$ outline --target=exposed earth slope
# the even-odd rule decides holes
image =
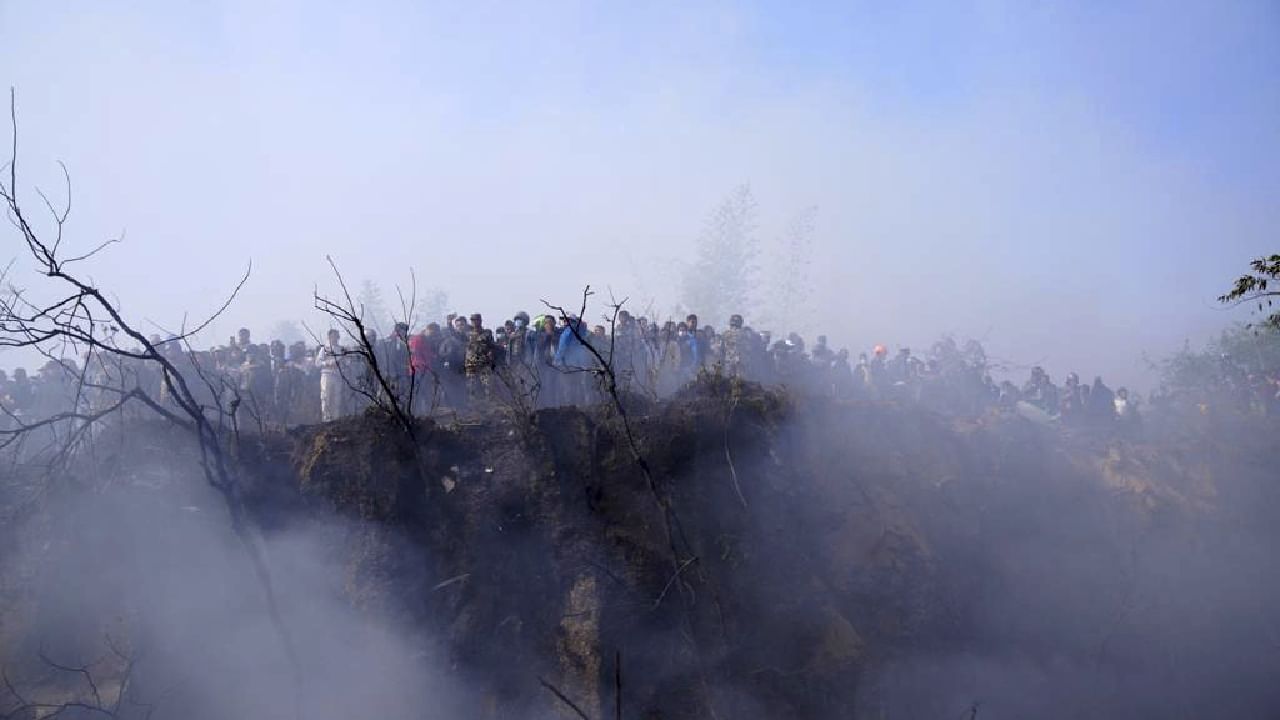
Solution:
[[[908,406],[832,403],[708,378],[669,402],[630,407],[633,445],[612,408],[544,410],[522,423],[497,414],[448,423],[421,422],[413,437],[374,415],[241,442],[248,502],[265,537],[287,536],[295,527],[322,528],[320,546],[347,608],[399,632],[431,662],[437,687],[465,689],[419,714],[379,714],[382,691],[361,700],[362,716],[514,718],[575,716],[566,699],[592,719],[615,717],[620,686],[622,718],[800,718],[1029,717],[1257,717],[1280,709],[1279,592],[1273,512],[1279,507],[1275,430],[1261,424],[1148,429],[1140,436],[1039,426],[1012,414],[958,421]],[[157,512],[179,524],[191,496],[167,486],[191,475],[192,452],[166,428],[136,428],[125,435],[119,452],[93,466],[116,481],[98,493],[160,498]],[[3,635],[8,662],[20,664],[50,620],[32,607],[50,586],[37,580],[77,553],[38,547],[39,529],[59,526],[57,503],[23,526],[23,561],[7,563]],[[90,637],[139,606],[124,592],[111,608],[85,603],[77,636]],[[308,628],[298,642],[305,649],[320,629]]]

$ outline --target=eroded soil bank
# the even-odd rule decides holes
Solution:
[[[961,421],[894,405],[840,404],[708,381],[665,403],[631,407],[632,442],[610,408],[545,410],[520,423],[499,414],[450,423],[422,422],[411,438],[391,422],[366,416],[241,443],[247,498],[265,537],[285,536],[297,527],[322,527],[323,555],[346,607],[395,628],[430,661],[437,683],[457,689],[459,708],[425,707],[417,717],[531,718],[576,715],[546,687],[551,685],[592,719],[615,717],[620,686],[623,718],[899,718],[960,716],[977,706],[980,717],[1257,717],[1279,709],[1280,584],[1273,517],[1280,504],[1275,428],[1256,423],[1149,427],[1139,436],[1034,425],[1012,414]],[[183,496],[163,489],[169,478],[190,476],[190,449],[162,429],[139,429],[93,467],[137,496],[161,494],[182,518]],[[10,662],[31,651],[38,615],[26,601],[49,585],[34,580],[60,557],[55,546],[38,562],[8,563],[4,635]],[[76,632],[87,637],[111,622],[98,617]],[[361,707],[378,708],[376,692]]]

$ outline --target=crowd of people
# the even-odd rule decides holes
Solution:
[[[1059,386],[1041,367],[1032,368],[1025,384],[993,380],[991,366],[980,343],[942,339],[920,355],[903,346],[891,355],[883,344],[855,357],[846,349],[832,349],[822,334],[810,345],[794,331],[779,339],[746,325],[741,315],[732,315],[723,331],[702,323],[697,315],[659,324],[621,309],[607,327],[570,316],[516,314],[490,328],[480,314],[450,316],[414,332],[399,322],[382,338],[374,330],[330,329],[323,344],[256,342],[247,328],[222,346],[199,352],[175,340],[149,339],[189,381],[201,404],[244,429],[289,426],[335,420],[375,405],[396,406],[411,414],[464,411],[499,405],[527,409],[602,401],[602,366],[610,367],[620,393],[662,398],[678,392],[700,373],[713,373],[848,400],[912,402],[951,415],[979,415],[999,407],[1066,424],[1133,425],[1139,421],[1138,398],[1123,388],[1113,390],[1098,376],[1089,384],[1071,372]],[[50,360],[34,377],[18,367],[9,377],[0,370],[0,427],[12,427],[74,407],[103,407],[119,396],[119,388],[138,387],[162,404],[173,402],[156,364],[97,355],[86,369]],[[1263,413],[1280,411],[1280,373],[1272,373],[1256,388]]]

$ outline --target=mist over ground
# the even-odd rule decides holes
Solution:
[[[464,717],[467,713],[457,701],[471,697],[461,682],[443,682],[447,666],[420,637],[422,630],[401,622],[394,603],[356,609],[343,593],[346,570],[331,548],[361,534],[351,522],[331,514],[276,529],[263,544],[281,614],[287,618],[288,646],[272,626],[262,586],[246,559],[246,548],[231,530],[222,499],[192,473],[155,459],[126,464],[127,477],[112,473],[108,460],[94,477],[69,477],[48,491],[40,512],[11,517],[3,556],[5,611],[3,664],[12,682],[46,703],[81,697],[95,703],[84,678],[54,669],[40,661],[87,668],[113,717],[180,717],[187,718],[282,717],[349,718],[376,712],[395,717]],[[142,448],[167,436],[153,430],[134,429]],[[105,712],[72,707],[65,717],[106,716]],[[1,710],[13,718],[15,701],[6,693]],[[5,485],[6,510],[15,487]],[[290,652],[295,656],[299,671],[291,670]]]
[[[206,338],[218,343],[243,324],[263,338],[278,320],[312,320],[310,289],[328,278],[324,254],[333,254],[351,279],[378,281],[389,296],[414,267],[421,285],[445,290],[455,311],[505,317],[544,298],[570,303],[587,282],[668,314],[683,300],[678,281],[708,214],[734,187],[748,182],[760,203],[759,241],[767,252],[796,213],[815,205],[812,322],[854,353],[877,343],[922,347],[944,333],[979,338],[1012,363],[1103,374],[1114,384],[1143,386],[1142,352],[1157,356],[1214,334],[1225,318],[1213,304],[1221,282],[1274,238],[1278,179],[1276,8],[1267,3],[1136,3],[1117,8],[1043,7],[994,2],[874,7],[870,5],[664,4],[622,9],[564,3],[442,5],[214,2],[195,7],[150,1],[108,6],[69,2],[9,2],[0,7],[0,69],[17,91],[26,132],[19,152],[32,182],[59,189],[56,159],[67,161],[76,187],[71,240],[84,247],[127,229],[127,239],[94,272],[131,309],[169,330],[215,307],[251,258],[255,273],[239,301]],[[756,306],[775,300],[763,276]]]

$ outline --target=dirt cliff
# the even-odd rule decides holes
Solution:
[[[1099,673],[1118,682],[1112,709],[1155,713],[1144,686],[1205,677],[1188,655],[1203,652],[1229,610],[1196,611],[1203,599],[1182,597],[1203,573],[1239,575],[1217,567],[1249,509],[1275,501],[1273,447],[1203,434],[1138,443],[1103,431],[1038,427],[1013,415],[958,421],[911,408],[805,400],[754,387],[707,380],[671,402],[631,408],[635,450],[610,409],[540,411],[527,428],[497,416],[455,426],[423,424],[414,439],[366,419],[311,429],[295,436],[291,477],[299,499],[369,521],[346,550],[347,586],[354,602],[404,613],[413,624],[430,628],[458,668],[487,690],[491,717],[522,717],[529,706],[565,706],[538,683],[550,682],[592,718],[611,717],[619,690],[627,717],[872,717],[901,706],[910,685],[894,669],[910,659],[981,650]],[[1251,646],[1228,665],[1248,675],[1267,654]],[[1148,662],[1162,651],[1184,657],[1153,670]],[[1271,576],[1251,590],[1274,593]],[[1183,699],[1207,703],[1212,690]]]
[[[1248,716],[1280,706],[1274,646],[1280,596],[1272,518],[1279,505],[1275,429],[1261,421],[1234,427],[1154,426],[1137,438],[1105,430],[1042,427],[1010,413],[960,420],[900,405],[837,403],[708,378],[662,404],[636,401],[627,409],[632,438],[612,407],[548,409],[524,420],[498,413],[447,422],[421,421],[411,436],[390,421],[371,415],[241,442],[239,455],[254,520],[268,538],[302,524],[322,524],[345,602],[362,614],[392,619],[461,686],[476,689],[462,714],[483,719],[576,716],[643,718],[859,718],[953,716],[980,708],[991,717],[1097,717]],[[98,472],[143,479],[175,473],[193,458],[162,430],[129,434],[131,447],[95,464]],[[12,656],[25,623],[12,604],[1,627]]]

